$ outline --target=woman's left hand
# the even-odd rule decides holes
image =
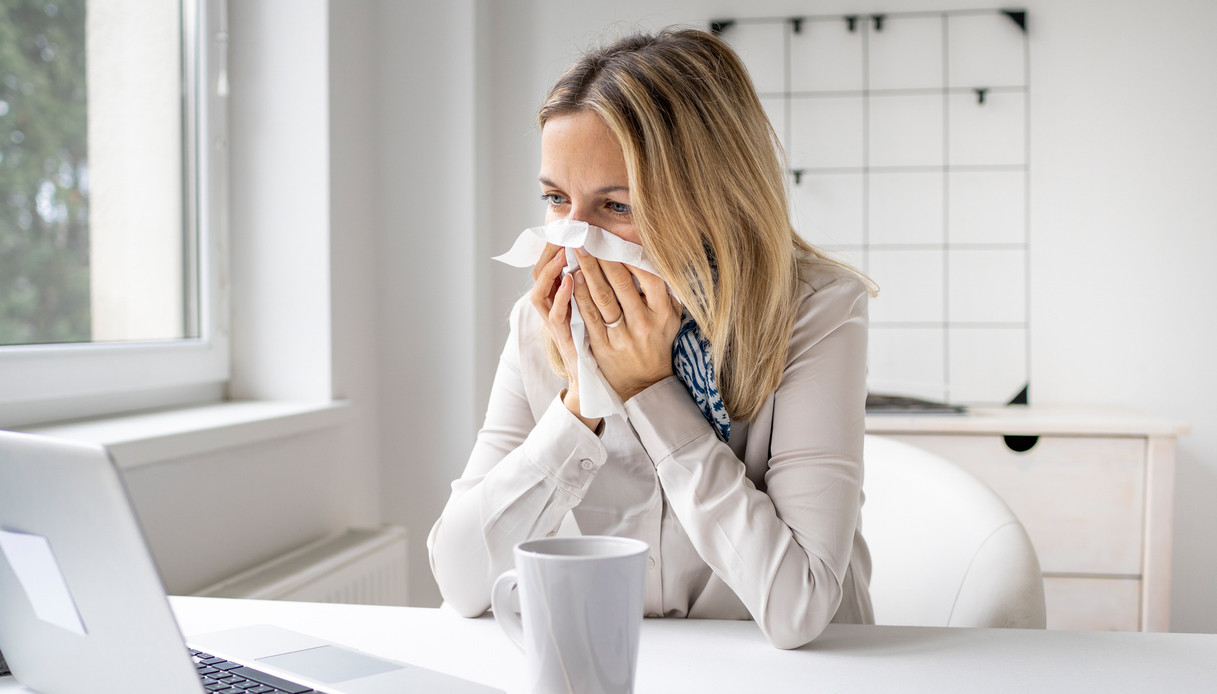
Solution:
[[[597,259],[579,248],[577,252],[580,266],[575,278],[574,297],[587,329],[593,354],[602,373],[621,399],[625,401],[657,382],[673,374],[672,346],[680,326],[681,305],[669,292],[663,279],[649,272],[618,262]]]

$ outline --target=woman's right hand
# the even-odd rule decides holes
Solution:
[[[583,418],[580,412],[577,360],[577,354],[570,327],[571,305],[574,288],[573,276],[562,273],[565,266],[565,248],[548,243],[533,269],[534,286],[530,293],[530,300],[546,325],[550,335],[558,347],[568,379],[568,387],[563,396],[563,404],[586,425],[594,431],[599,425],[600,419]]]

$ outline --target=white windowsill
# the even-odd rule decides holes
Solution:
[[[129,469],[227,449],[343,424],[352,418],[352,406],[347,400],[312,402],[290,401],[234,401],[70,423],[24,428],[29,433],[101,444],[108,449],[120,469]]]

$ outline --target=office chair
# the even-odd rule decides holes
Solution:
[[[905,443],[876,436],[865,437],[865,501],[862,511],[862,530],[872,557],[871,595],[877,625],[1045,628],[1045,602],[1040,565],[1026,530],[998,495],[974,476],[945,459]]]

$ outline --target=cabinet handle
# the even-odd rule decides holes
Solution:
[[[1032,449],[1038,442],[1040,436],[1029,436],[1005,435],[1003,437],[1005,445],[1009,450],[1020,453],[1026,452]]]

